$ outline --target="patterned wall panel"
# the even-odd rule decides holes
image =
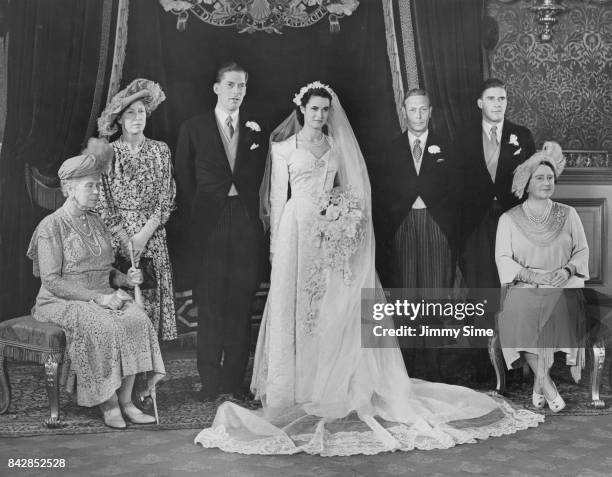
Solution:
[[[488,13],[499,23],[499,42],[490,55],[491,74],[506,81],[509,89],[508,117],[519,123],[527,125],[535,133],[537,146],[541,147],[544,140],[551,139],[560,142],[564,149],[595,150],[612,150],[612,2],[602,3],[592,1],[564,0],[563,4],[568,7],[568,11],[560,16],[550,43],[540,43],[537,38],[537,28],[533,14],[529,9],[531,2],[522,0],[512,3],[502,3],[497,0],[488,0]]]

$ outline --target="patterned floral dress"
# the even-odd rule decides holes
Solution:
[[[115,154],[113,164],[106,181],[110,189],[102,188],[98,208],[105,223],[110,226],[113,222],[111,199],[119,216],[121,224],[129,237],[140,231],[147,221],[153,216],[159,220],[160,225],[147,243],[143,256],[152,258],[156,276],[156,288],[143,290],[146,310],[162,340],[176,340],[177,332],[172,269],[167,246],[165,225],[173,209],[176,190],[175,182],[172,176],[172,167],[169,148],[164,142],[156,141],[146,138],[139,153],[133,154],[125,143],[120,140],[111,143]],[[113,236],[113,246],[117,252],[121,249],[117,238]]]
[[[68,373],[63,375],[69,392],[76,392],[77,404],[84,406],[95,406],[107,401],[121,385],[122,378],[135,374],[150,372],[152,382],[159,380],[165,372],[156,332],[146,314],[133,303],[126,303],[121,310],[110,310],[95,303],[93,299],[100,294],[108,294],[114,291],[109,284],[110,275],[113,271],[111,264],[114,258],[109,232],[96,214],[86,214],[86,220],[78,224],[64,206],[42,220],[33,235],[27,254],[33,261],[35,275],[40,276],[42,284],[31,315],[39,321],[56,323],[64,329],[67,339]]]

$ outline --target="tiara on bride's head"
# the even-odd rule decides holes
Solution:
[[[334,93],[332,89],[328,86],[318,81],[315,81],[301,88],[299,92],[294,96],[293,102],[298,106],[302,106],[302,100],[304,96],[309,90],[319,88],[325,89],[333,98]]]

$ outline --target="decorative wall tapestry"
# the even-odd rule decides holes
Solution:
[[[509,88],[508,116],[520,123],[529,126],[535,134],[536,145],[541,146],[544,140],[555,140],[560,142],[564,149],[581,150],[612,150],[612,2],[567,0],[563,3],[568,7],[568,12],[559,18],[552,43],[539,43],[532,13],[521,1],[514,4],[503,4],[496,1],[489,2],[488,13],[499,22],[499,42],[491,56],[491,75],[503,79]]]
[[[178,31],[184,31],[190,13],[202,21],[217,26],[237,26],[239,33],[253,33],[258,31],[281,34],[283,27],[308,27],[328,16],[331,32],[336,32],[340,30],[339,19],[354,12],[359,4],[359,0],[158,0],[165,11],[173,13],[177,16],[177,27]]]

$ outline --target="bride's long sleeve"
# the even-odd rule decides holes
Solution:
[[[270,253],[274,255],[275,249],[275,245],[279,223],[285,205],[287,201],[289,182],[289,177],[288,166],[285,155],[281,151],[281,144],[272,144],[271,154],[272,160],[271,182],[270,189]]]

